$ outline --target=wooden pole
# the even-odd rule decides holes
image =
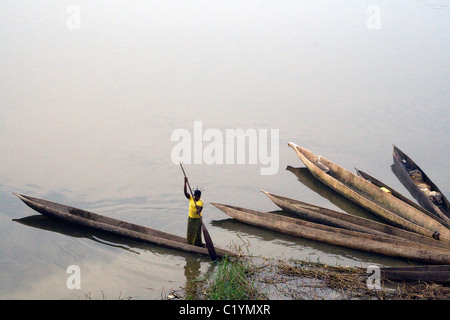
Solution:
[[[199,213],[199,218],[201,222],[202,229],[203,235],[205,239],[205,243],[209,253],[210,257],[213,261],[217,260],[217,257],[213,243],[208,231],[207,231],[206,227],[203,222],[202,219],[201,215]],[[193,193],[189,183],[189,181],[187,181],[190,193],[193,199],[195,206],[195,202]],[[180,161],[180,165],[183,172],[185,178],[187,179],[187,177],[181,162]]]

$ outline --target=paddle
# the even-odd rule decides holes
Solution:
[[[205,239],[206,246],[208,250],[211,260],[215,261],[217,258],[216,252],[211,238],[202,220],[202,218],[199,213],[199,216],[201,223],[203,235]],[[187,182],[191,196],[194,199],[193,193],[188,180],[187,181]],[[185,178],[187,179],[187,177],[181,162],[180,161],[180,165],[183,172]],[[195,203],[195,199],[193,203],[197,206]]]

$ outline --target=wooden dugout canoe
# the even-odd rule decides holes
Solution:
[[[233,206],[215,203],[211,204],[233,218],[244,223],[294,236],[358,250],[400,258],[420,261],[433,264],[449,264],[450,260],[450,251],[442,249],[418,244],[405,240],[395,240],[385,237],[374,235],[322,225],[293,218]]]
[[[386,235],[386,234],[370,228],[364,225],[357,224],[345,218],[346,214],[324,208],[278,195],[261,190],[271,201],[283,210],[294,215],[299,218],[309,221],[334,227],[374,234],[382,235]]]
[[[417,266],[395,267],[381,267],[380,272],[382,277],[393,281],[412,282],[418,282],[420,281],[434,283],[449,285],[450,283],[450,265],[427,265],[423,266]]]
[[[447,198],[418,165],[407,155],[394,145],[393,148],[393,159],[395,168],[394,172],[400,181],[411,194],[419,203],[423,207],[431,213],[449,223],[450,223],[450,204]],[[442,203],[438,205],[431,200],[427,196],[414,182],[410,176],[409,172],[413,170],[419,170],[422,174],[423,181],[430,186],[431,190],[441,193],[442,198]]]
[[[421,206],[406,197],[394,189],[379,180],[368,174],[362,171],[355,168],[358,175],[380,188],[384,188],[384,190],[387,190],[395,197],[423,212],[428,216],[434,219],[440,223],[448,228],[450,227],[450,219],[446,218],[442,218],[435,215]]]
[[[347,214],[386,223],[384,220],[363,208],[359,205],[348,199],[327,186],[319,180],[314,177],[311,173],[308,168],[304,167],[297,167],[287,166],[286,170],[290,171],[297,177],[298,181],[322,197],[326,199],[339,208],[341,212],[349,213]]]
[[[450,230],[438,222],[417,209],[387,193],[366,180],[350,172],[321,156],[317,156],[308,150],[291,142],[287,144],[293,148],[301,160],[314,176],[319,180],[345,197],[384,219],[395,226],[421,234],[430,237],[438,237],[439,239],[450,243]],[[325,172],[324,167],[329,171]],[[320,168],[318,165],[320,161]]]
[[[32,197],[16,193],[13,193],[29,207],[46,216],[68,222],[73,224],[98,230],[136,241],[149,244],[161,246],[185,252],[209,256],[207,248],[187,244],[185,238],[146,227],[115,219],[72,207],[42,199]],[[215,248],[218,257],[222,257],[226,255],[231,256],[236,255],[220,248]]]
[[[441,248],[446,250],[450,250],[450,245],[444,242],[433,239],[416,233],[364,218],[329,209],[296,200],[271,193],[261,190],[268,198],[284,211],[293,214],[306,220],[331,226],[343,228],[350,230],[363,232],[388,237],[400,238],[427,245]]]

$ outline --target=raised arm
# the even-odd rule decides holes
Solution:
[[[186,176],[184,179],[184,193],[186,198],[189,199],[190,199],[190,195],[187,190],[187,184],[188,180]]]

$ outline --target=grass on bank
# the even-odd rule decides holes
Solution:
[[[188,296],[184,299],[218,300],[256,300],[267,299],[267,295],[263,292],[258,284],[254,267],[248,259],[231,259],[226,257],[217,263],[216,270],[212,279],[199,279],[198,281],[202,283],[201,289],[197,291],[196,296]]]
[[[225,258],[217,263],[215,272],[207,278],[197,279],[197,291],[184,295],[184,299],[207,300],[258,300],[273,299],[276,293],[275,299],[298,300],[314,300],[318,299],[359,300],[373,299],[378,300],[448,300],[450,296],[450,288],[439,284],[417,283],[397,283],[386,280],[382,282],[381,290],[369,289],[366,282],[368,276],[363,269],[359,268],[332,266],[320,263],[314,263],[302,261],[258,258],[256,263],[254,258],[248,257],[242,258]]]

